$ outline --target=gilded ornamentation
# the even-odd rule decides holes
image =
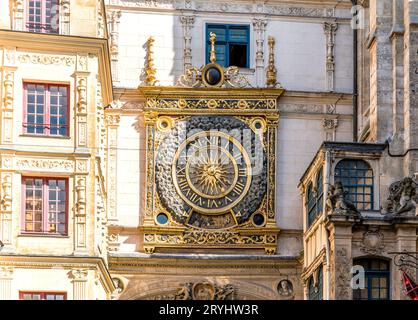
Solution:
[[[155,86],[156,85],[158,81],[157,81],[155,76],[156,74],[156,70],[154,64],[154,60],[153,45],[155,41],[154,37],[150,37],[147,41],[147,59],[145,69],[146,76],[145,81],[145,85],[151,86]]]
[[[18,56],[18,61],[22,63],[42,64],[47,65],[60,65],[71,66],[75,65],[75,57],[63,56],[40,55],[38,55],[40,54],[23,54]]]
[[[269,36],[268,38],[269,54],[269,61],[266,74],[266,83],[267,87],[276,87],[277,83],[277,71],[275,66],[274,55],[274,47],[275,41],[273,37]]]
[[[12,205],[12,189],[11,176],[7,174],[7,175],[4,176],[2,184],[2,195],[1,200],[2,210],[7,211],[11,211]]]
[[[273,99],[248,99],[244,100],[230,99],[232,100],[224,99],[177,99],[151,99],[147,101],[147,108],[173,109],[178,107],[181,109],[198,109],[203,110],[209,108],[220,110],[252,109],[257,110],[275,110],[276,106],[276,101]]]
[[[384,206],[383,211],[386,214],[398,215],[402,214],[404,215],[413,214],[417,215],[416,209],[418,201],[417,182],[413,178],[409,177],[405,177],[403,180],[392,183],[389,188],[389,196]]]

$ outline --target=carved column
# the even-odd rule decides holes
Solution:
[[[14,92],[15,86],[14,79],[16,67],[10,65],[12,61],[7,61],[1,71],[2,81],[2,90],[1,113],[1,143],[4,144],[13,143],[13,119],[14,97]],[[4,51],[5,55],[9,54],[14,55],[14,50],[10,51],[6,50]]]
[[[61,0],[60,5],[60,34],[65,35],[69,35],[70,33],[70,0]]]
[[[13,24],[13,30],[18,31],[23,31],[24,29],[24,0],[13,0],[13,21],[12,26]]]
[[[120,114],[106,114],[107,134],[107,170],[108,184],[107,188],[108,200],[108,220],[110,224],[114,223],[118,220],[117,213],[117,206],[116,208],[117,200],[117,157],[118,135],[118,128],[120,120]]]
[[[267,204],[267,208],[268,224],[275,225],[275,220],[274,222],[275,214],[275,206],[276,184],[276,136],[278,125],[279,118],[278,114],[269,114],[267,117],[267,140],[269,152],[268,155],[268,177]]]
[[[0,300],[12,300],[12,293],[11,288],[13,276],[13,267],[0,267]]]
[[[87,234],[86,229],[87,225],[86,208],[86,177],[82,176],[76,176],[74,179],[74,188],[76,197],[75,202],[75,244],[76,242],[75,253],[78,254],[85,254],[87,250]]]
[[[183,28],[184,50],[183,60],[184,62],[184,72],[190,67],[192,66],[192,57],[191,38],[192,40],[191,34],[191,30],[193,27],[195,21],[195,17],[193,16],[186,16],[184,15],[180,17],[180,20]]]
[[[338,125],[338,118],[334,117],[336,118],[324,118],[323,121],[323,127],[325,131],[325,140],[328,141],[336,141],[336,133]]]
[[[329,240],[330,244],[330,291],[329,296],[330,300],[351,300],[352,298],[351,278],[352,256],[352,226],[354,222],[353,218],[348,218],[342,214],[338,216],[330,217],[326,227],[327,227],[330,232]]]
[[[6,172],[2,172],[1,177],[1,199],[0,222],[0,239],[5,246],[12,244],[12,173]]]
[[[335,40],[335,34],[338,27],[337,23],[324,22],[323,27],[325,33],[326,39],[326,90],[330,91],[334,91],[334,82],[335,60],[334,52]]]
[[[86,300],[87,298],[87,286],[86,286],[88,278],[88,270],[84,269],[73,269],[70,274],[73,284],[73,300]]]
[[[121,15],[121,10],[115,11],[107,11],[107,19],[109,35],[109,44],[111,60],[112,76],[114,82],[118,81],[118,67],[117,69],[118,55],[119,51],[118,50],[119,30],[119,26]]]
[[[253,22],[254,31],[256,32],[256,78],[257,86],[262,87],[264,83],[264,50],[265,32],[267,24],[267,19],[254,19]]]
[[[88,69],[88,56],[84,54],[77,54],[77,62],[76,66],[77,70],[75,73],[76,103],[76,108],[75,112],[76,118],[76,148],[82,150],[87,150],[88,146],[88,129],[87,125],[88,115],[88,85],[90,72],[89,74]]]

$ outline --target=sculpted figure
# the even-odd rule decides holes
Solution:
[[[404,213],[415,210],[418,202],[418,195],[416,190],[417,186],[416,182],[410,177],[405,177],[403,180],[392,183],[389,189],[390,193],[386,205],[385,209],[386,213],[390,213],[398,215]]]
[[[330,191],[328,193],[328,197],[326,202],[327,207],[331,207],[333,210],[342,213],[360,214],[358,210],[355,206],[347,197],[348,191],[344,191],[344,189],[341,182],[336,182],[335,185],[330,187]]]

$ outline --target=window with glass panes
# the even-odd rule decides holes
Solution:
[[[317,282],[315,286],[313,275],[310,278],[308,284],[308,296],[309,300],[322,300],[323,298],[323,274],[322,265],[318,270],[317,278]]]
[[[50,33],[59,34],[59,0],[26,0],[26,27],[27,31],[43,33]]]
[[[48,292],[20,292],[19,295],[20,300],[66,300],[66,293]]]
[[[363,267],[365,272],[365,285],[364,289],[359,288],[353,290],[353,300],[389,300],[390,280],[390,268],[389,261],[384,260],[380,259],[357,259],[359,260],[354,260],[353,265],[359,265]]]
[[[69,93],[69,89],[68,85],[45,84],[31,83],[24,83],[25,102],[24,105],[24,120],[23,125],[24,133],[31,134],[55,136],[68,136]]]
[[[212,32],[216,34],[215,52],[216,52],[216,63],[224,67],[234,66],[242,68],[249,68],[249,32],[250,30],[248,25],[209,24],[208,24],[206,26],[206,63],[209,63],[210,51],[211,47],[210,40],[210,33]]]
[[[356,160],[346,159],[341,161],[336,165],[335,170],[334,181],[342,183],[344,190],[348,192],[348,196],[358,210],[373,210],[373,189],[374,181],[373,172],[368,163],[362,160]]]
[[[308,218],[308,226],[310,226],[315,219],[317,213],[316,208],[316,199],[314,194],[313,187],[312,183],[308,185],[307,192],[307,203],[306,207]]]
[[[24,177],[22,182],[24,210],[23,215],[23,221],[22,232],[27,233],[37,233],[48,234],[67,235],[67,213],[68,191],[68,179],[48,178]]]

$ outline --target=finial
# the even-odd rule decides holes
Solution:
[[[215,63],[216,59],[215,46],[216,38],[216,34],[212,32],[210,32],[210,40],[211,44],[210,57],[210,61],[211,63]]]
[[[154,36],[153,38],[152,36],[148,38],[147,43],[147,50],[148,48],[147,56],[147,60],[145,70],[146,75],[145,84],[150,86],[154,86],[155,85],[157,81],[155,76],[156,72],[154,65],[153,48],[153,44],[155,41]]]
[[[271,36],[268,37],[269,55],[269,59],[266,77],[266,83],[267,87],[275,87],[277,83],[277,72],[275,66],[274,55],[274,51],[275,39]]]

